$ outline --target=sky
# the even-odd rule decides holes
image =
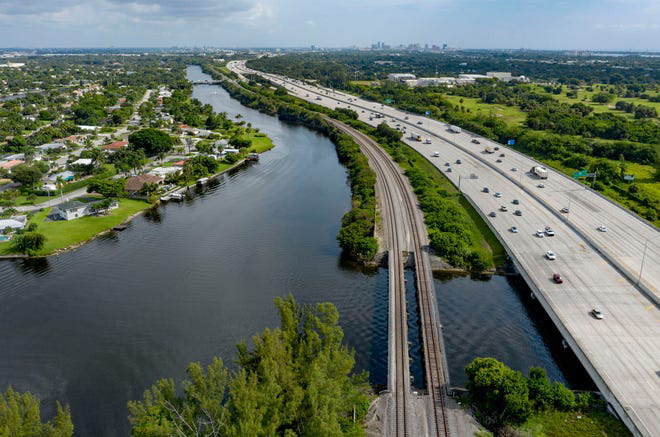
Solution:
[[[660,0],[0,0],[0,47],[191,47],[297,47],[315,45],[321,47],[369,46],[379,40],[392,45],[413,43],[444,44],[458,48],[505,48],[601,50],[639,50],[660,51]]]

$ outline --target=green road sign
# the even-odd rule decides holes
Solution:
[[[573,178],[577,179],[581,177],[587,177],[587,170],[582,170],[573,173]]]
[[[385,103],[389,104],[393,101],[392,100],[388,98],[389,99],[385,99]]]

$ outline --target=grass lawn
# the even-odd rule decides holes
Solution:
[[[36,196],[34,201],[29,201],[25,195],[21,195],[16,197],[15,201],[17,206],[21,206],[28,205],[37,204],[41,203],[46,202],[50,199],[56,198],[58,196],[54,194],[52,195],[54,196]]]
[[[631,435],[623,424],[608,413],[596,411],[591,411],[587,413],[550,411],[537,413],[530,417],[524,424],[516,429],[526,436],[543,437],[575,436],[586,437],[619,436],[629,436]]]
[[[249,152],[254,153],[261,153],[269,150],[274,147],[271,139],[262,133],[254,132],[242,135],[241,138],[248,139],[252,140],[252,146],[248,150]]]
[[[474,98],[450,95],[444,95],[442,96],[454,105],[464,106],[466,110],[469,109],[472,114],[476,115],[481,113],[487,115],[492,112],[497,117],[510,124],[520,125],[526,120],[526,113],[522,111],[516,106],[509,106],[498,104],[481,103],[478,98]],[[463,103],[459,103],[461,99],[463,99]]]
[[[120,204],[119,208],[113,210],[106,216],[95,217],[89,216],[68,221],[43,221],[50,211],[50,208],[39,212],[30,219],[30,223],[34,223],[38,225],[37,231],[43,233],[46,237],[46,243],[38,255],[48,255],[59,249],[65,248],[90,239],[95,235],[111,228],[123,222],[130,216],[142,210],[149,208],[151,204],[140,200],[128,199],[119,199]],[[0,243],[0,254],[11,254],[11,242],[6,243]]]

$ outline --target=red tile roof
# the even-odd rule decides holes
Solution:
[[[103,146],[103,149],[108,150],[118,150],[127,146],[130,143],[123,141],[117,141],[119,142],[114,142],[110,144]]]
[[[142,189],[145,183],[159,183],[163,181],[163,178],[158,176],[147,174],[143,174],[126,179],[126,190],[130,192],[136,192]]]

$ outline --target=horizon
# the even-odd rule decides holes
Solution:
[[[359,1],[337,0],[332,4],[291,0],[189,0],[185,2],[170,0],[35,0],[28,2],[17,0],[0,0],[0,39],[7,47],[36,48],[167,48],[172,46],[245,48],[266,47],[293,48],[315,46],[331,48],[368,47],[379,40],[391,45],[420,41],[462,49],[507,50],[519,49],[556,51],[563,50],[658,52],[660,47],[660,3],[655,0],[576,0],[572,2],[544,0],[367,0]]]

